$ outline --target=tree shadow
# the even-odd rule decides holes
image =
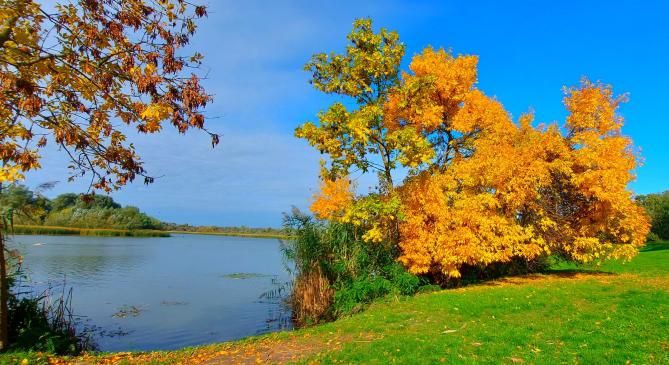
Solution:
[[[558,279],[575,279],[606,277],[614,277],[619,275],[618,273],[593,269],[553,269],[536,273],[508,276],[489,279],[471,283],[465,286],[479,285],[488,286],[521,285],[529,282],[542,281],[548,281]]]
[[[649,252],[658,251],[669,250],[669,242],[650,242],[652,243],[647,243],[644,247],[639,250],[641,252]]]

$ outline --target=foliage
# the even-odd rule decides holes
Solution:
[[[400,64],[406,48],[399,40],[398,33],[384,29],[374,33],[371,19],[358,19],[354,23],[352,32],[348,36],[349,43],[343,54],[316,54],[304,68],[312,74],[311,84],[320,91],[339,95],[351,103],[334,102],[327,110],[318,113],[318,125],[308,121],[296,129],[295,135],[306,140],[320,152],[327,154],[327,162],[323,159],[321,176],[323,192],[314,202],[313,206],[320,218],[340,218],[347,209],[346,198],[352,194],[347,192],[348,175],[352,170],[377,173],[379,181],[378,188],[381,194],[369,195],[364,203],[356,206],[355,213],[360,219],[354,219],[352,223],[371,230],[365,239],[371,242],[397,239],[396,211],[391,203],[385,207],[388,214],[380,216],[365,209],[389,203],[384,194],[392,193],[393,185],[392,171],[398,164],[398,148],[407,142],[405,138],[391,135],[383,122],[384,104],[390,89],[398,84]],[[334,217],[329,213],[343,213]],[[356,107],[347,108],[349,104]]]
[[[532,127],[530,114],[521,117],[518,125],[514,124],[499,103],[474,90],[451,120],[444,120],[445,126],[452,134],[470,138],[467,134],[476,130],[476,137],[465,143],[471,151],[460,157],[456,151],[446,167],[436,171],[425,170],[409,178],[401,190],[405,220],[400,225],[402,255],[400,259],[412,272],[442,274],[452,278],[460,278],[462,266],[480,267],[509,262],[518,258],[531,261],[553,254],[579,263],[600,262],[610,258],[630,259],[645,242],[648,226],[644,211],[635,204],[626,185],[633,179],[632,170],[638,165],[629,140],[620,134],[623,119],[614,113],[621,99],[613,99],[610,87],[585,81],[580,88],[568,89],[565,104],[571,113],[565,125],[566,135],[562,135],[558,126]]]
[[[57,354],[79,354],[83,340],[77,337],[72,323],[63,317],[65,309],[56,308],[52,309],[47,306],[45,297],[29,298],[23,298],[19,299],[11,295],[9,302],[9,338],[10,344],[9,351],[42,351]]]
[[[194,226],[186,224],[181,224],[161,222],[163,230],[172,232],[183,233],[214,234],[239,236],[260,237],[264,237],[283,238],[285,235],[282,229],[267,227],[230,226]]]
[[[427,48],[412,59],[407,72],[398,73],[404,48],[395,32],[373,32],[370,19],[355,21],[344,55],[315,55],[306,68],[312,72],[312,84],[319,90],[352,98],[357,108],[350,111],[344,104],[336,103],[320,114],[318,124],[308,122],[296,129],[296,136],[305,139],[329,159],[322,163],[321,188],[311,207],[317,218],[340,224],[353,224],[353,229],[365,242],[387,246],[412,273],[429,275],[440,283],[460,278],[464,271],[518,271],[541,268],[549,255],[580,263],[602,262],[612,258],[630,259],[645,242],[649,227],[645,213],[635,202],[627,186],[633,180],[638,158],[630,139],[621,133],[623,118],[616,112],[625,97],[615,97],[610,86],[584,79],[579,87],[565,88],[564,104],[569,114],[564,124],[535,124],[531,114],[524,114],[515,122],[500,102],[476,88],[478,56],[456,55],[442,49]],[[378,190],[356,197],[350,175],[352,167],[367,173],[373,167],[379,172]],[[393,185],[392,173],[401,167],[409,174],[402,184]]]
[[[644,207],[651,220],[651,235],[649,235],[649,240],[654,241],[669,240],[669,190],[662,193],[642,195],[637,197],[636,201],[643,207]]]
[[[6,221],[4,225],[5,227],[13,225],[15,219],[25,222],[36,223],[41,223],[46,216],[49,210],[49,201],[40,194],[34,192],[22,185],[14,184],[0,189],[0,213]]]
[[[135,207],[129,206],[123,207],[108,196],[93,195],[89,196],[73,194],[62,194],[51,200],[38,193],[34,193],[22,185],[12,184],[0,192],[0,206],[4,209],[10,209],[19,214],[14,214],[14,223],[31,226],[42,225],[56,227],[70,227],[91,229],[96,228],[107,228],[123,230],[157,230],[163,228],[160,221],[141,212]]]
[[[296,135],[307,140],[312,145],[322,152],[327,153],[330,159],[329,173],[336,175],[346,175],[352,166],[364,171],[371,169],[381,172],[389,184],[392,180],[389,173],[393,165],[388,144],[387,133],[382,120],[382,107],[389,89],[397,83],[400,63],[406,48],[400,41],[397,33],[381,29],[378,33],[374,33],[371,19],[359,19],[354,22],[353,30],[348,36],[349,43],[344,54],[316,54],[304,68],[312,74],[311,83],[317,89],[326,93],[332,93],[353,99],[358,108],[349,111],[344,104],[337,102],[318,115],[319,122],[318,126],[308,121],[296,130]],[[381,165],[374,161],[374,155],[381,155],[383,160]]]
[[[0,172],[0,182],[12,182],[23,178],[23,172],[40,167],[40,151],[49,143],[54,143],[67,153],[72,161],[72,178],[87,173],[92,174],[92,184],[95,189],[109,190],[118,188],[142,175],[147,184],[154,179],[146,175],[141,159],[113,118],[143,134],[160,132],[163,122],[170,122],[181,134],[192,128],[204,129],[203,107],[212,100],[201,87],[197,76],[185,71],[199,66],[202,56],[198,53],[182,54],[197,28],[196,21],[206,15],[206,8],[182,0],[149,2],[143,0],[81,1],[56,5],[53,11],[32,0],[3,0],[0,4],[0,79],[4,91],[0,96],[0,158],[3,162]],[[218,143],[218,136],[211,133],[213,145]]]

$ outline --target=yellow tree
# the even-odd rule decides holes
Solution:
[[[402,255],[399,259],[414,273],[429,273],[458,278],[465,267],[484,267],[496,263],[507,263],[517,258],[528,263],[552,253],[574,261],[586,263],[611,258],[630,258],[644,242],[649,225],[644,213],[633,201],[631,192],[627,188],[637,164],[630,140],[620,134],[623,119],[614,112],[620,101],[613,98],[610,87],[585,81],[579,89],[569,89],[565,103],[571,114],[566,123],[567,135],[563,136],[555,125],[532,127],[532,115],[525,115],[515,124],[501,104],[471,87],[470,77],[444,76],[458,74],[443,71],[452,68],[456,58],[442,57],[427,72],[426,92],[408,93],[419,74],[409,76],[395,94],[391,94],[387,107],[395,118],[386,122],[398,128],[408,125],[419,125],[425,136],[434,140],[433,147],[438,148],[441,134],[445,134],[448,145],[443,151],[455,150],[452,155],[438,158],[432,166],[410,177],[401,189],[404,219],[400,226]],[[441,79],[447,79],[442,83],[464,91],[443,95],[433,86]],[[424,54],[413,59],[422,64],[425,58]],[[425,55],[433,55],[434,51],[428,49]]]
[[[183,0],[107,0],[103,1],[81,0],[58,5],[52,11],[31,0],[0,0],[0,161],[0,184],[22,179],[24,172],[40,167],[40,151],[48,144],[55,144],[71,158],[72,177],[90,174],[92,188],[109,192],[124,185],[140,176],[148,184],[154,179],[145,172],[142,161],[123,132],[134,129],[139,133],[158,133],[166,122],[182,133],[192,128],[205,130],[203,108],[212,98],[202,89],[198,76],[187,71],[198,66],[202,57],[199,53],[185,54],[184,49],[197,28],[196,21],[206,15],[206,8]],[[5,261],[0,246],[0,261],[2,277],[0,332],[0,347],[7,347]],[[218,135],[210,133],[213,145],[218,144]]]
[[[321,90],[353,97],[358,108],[350,110],[340,102],[319,115],[319,124],[307,123],[295,132],[329,157],[330,164],[322,174],[325,180],[311,208],[319,218],[352,223],[365,229],[365,241],[395,243],[400,249],[399,259],[413,273],[434,275],[446,280],[459,277],[466,268],[520,262],[529,267],[551,254],[581,263],[598,262],[611,258],[630,259],[644,242],[648,229],[648,219],[635,202],[627,187],[638,164],[630,139],[621,134],[622,118],[615,112],[622,99],[614,98],[610,87],[585,81],[578,88],[568,89],[564,103],[571,114],[564,125],[533,125],[533,115],[527,114],[514,121],[501,104],[477,88],[477,57],[428,48],[413,58],[407,71],[397,75],[402,51],[388,53],[386,45],[399,42],[395,33],[391,43],[371,31],[369,20],[357,21],[345,55],[316,55],[307,68],[314,73],[313,84]],[[380,192],[354,198],[347,175],[353,166],[365,171],[376,167],[380,172]],[[394,186],[391,172],[401,166],[408,169],[408,176],[402,185]],[[384,80],[374,88],[374,80]]]

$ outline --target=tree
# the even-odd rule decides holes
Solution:
[[[428,48],[413,58],[408,71],[398,75],[402,52],[392,52],[392,68],[384,68],[388,53],[379,51],[386,33],[373,34],[370,20],[357,20],[345,55],[316,55],[307,68],[314,73],[313,84],[320,89],[353,97],[358,108],[350,111],[343,103],[336,103],[320,114],[318,125],[306,123],[295,133],[330,158],[321,174],[325,179],[311,207],[317,218],[353,224],[363,230],[365,242],[385,242],[398,248],[398,258],[412,273],[430,275],[439,280],[457,278],[470,268],[485,269],[493,265],[521,262],[530,268],[551,254],[579,263],[599,262],[611,258],[630,259],[644,243],[649,226],[645,212],[635,203],[628,187],[639,161],[630,139],[621,134],[623,119],[616,111],[623,99],[615,97],[610,86],[584,80],[579,87],[566,89],[565,106],[570,114],[563,126],[535,124],[531,113],[514,121],[501,103],[477,88],[477,57]],[[365,172],[370,168],[380,171],[379,190],[365,196],[354,196],[348,173],[353,166]],[[400,167],[409,172],[402,184],[393,184],[393,171]],[[381,75],[387,75],[377,87],[368,86]],[[393,43],[400,44],[397,35],[393,33]]]
[[[435,160],[429,167],[408,178],[401,188],[404,221],[400,224],[402,254],[399,258],[413,273],[458,278],[466,267],[483,267],[519,260],[529,263],[552,254],[580,263],[599,262],[611,258],[631,258],[645,242],[648,224],[645,214],[634,202],[627,186],[632,180],[637,161],[630,139],[621,135],[622,119],[615,111],[623,98],[614,98],[610,86],[583,81],[580,87],[566,90],[565,104],[570,114],[564,126],[566,134],[562,135],[557,125],[532,127],[533,115],[523,115],[515,124],[500,103],[473,87],[475,65],[468,56],[453,57],[427,48],[423,55],[416,56],[409,67],[416,72],[404,78],[401,86],[388,99],[389,114],[395,118],[386,121],[393,127],[415,126],[435,150]]]
[[[0,191],[0,215],[11,220],[18,218],[31,223],[42,223],[47,214],[50,209],[50,203],[48,199],[41,194],[41,191],[49,187],[42,184],[35,193],[23,185],[13,184],[6,187]]]
[[[307,122],[296,129],[295,136],[305,139],[328,158],[328,163],[322,161],[321,177],[325,190],[315,196],[314,208],[329,206],[330,214],[326,217],[361,226],[366,230],[365,239],[376,243],[388,238],[392,242],[397,242],[397,198],[394,194],[393,170],[401,163],[403,145],[408,145],[407,133],[391,133],[384,123],[384,105],[391,89],[399,84],[399,68],[405,49],[396,32],[380,29],[378,33],[374,32],[371,19],[357,19],[348,37],[349,43],[344,54],[315,54],[304,69],[312,73],[311,83],[316,89],[329,94],[336,94],[346,98],[350,103],[335,102],[326,110],[318,113],[318,123]],[[332,189],[336,186],[353,188],[348,174],[356,172],[378,174],[378,192],[358,199],[351,199],[351,203],[339,210],[331,204],[342,200],[327,195],[331,193],[342,193],[341,189]],[[320,214],[321,218],[326,218],[325,214]]]
[[[651,231],[653,233],[660,239],[665,240],[669,240],[669,190],[661,193],[642,195],[637,197],[637,201],[641,206],[645,208],[652,222]]]
[[[164,122],[171,123],[181,134],[192,128],[205,130],[203,108],[212,100],[200,85],[200,78],[187,70],[198,67],[202,58],[199,53],[185,54],[184,49],[197,29],[196,20],[207,15],[205,6],[195,6],[184,0],[160,0],[152,2],[141,0],[83,0],[57,5],[52,12],[33,0],[0,0],[0,142],[0,184],[20,180],[25,172],[40,167],[40,151],[49,143],[55,144],[72,159],[70,178],[90,174],[92,189],[108,192],[117,189],[140,176],[147,184],[152,182],[132,144],[127,142],[126,132],[134,129],[139,133],[150,134],[160,132]],[[2,316],[0,320],[0,347],[6,347],[6,287],[3,285],[0,301]],[[209,131],[213,145],[218,144],[219,136]],[[0,268],[4,280],[5,271]]]
[[[390,88],[398,83],[399,69],[400,63],[405,51],[405,46],[400,42],[397,33],[381,29],[379,33],[374,33],[371,19],[359,19],[354,22],[353,31],[347,36],[350,43],[346,48],[345,54],[315,54],[304,69],[312,73],[311,84],[321,92],[337,94],[352,99],[357,108],[350,110],[341,102],[335,102],[329,108],[318,115],[318,125],[308,122],[296,129],[296,136],[305,139],[322,153],[326,153],[330,160],[329,168],[324,171],[330,180],[349,174],[352,166],[363,172],[373,171],[379,173],[380,187],[389,190],[393,185],[391,172],[395,165],[394,150],[383,122],[383,105]]]

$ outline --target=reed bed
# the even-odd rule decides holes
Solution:
[[[29,225],[14,225],[12,230],[10,230],[13,234],[36,235],[73,235],[88,236],[111,237],[171,237],[169,232],[154,230],[128,230],[118,229],[96,228],[83,228],[73,227],[51,226]]]

